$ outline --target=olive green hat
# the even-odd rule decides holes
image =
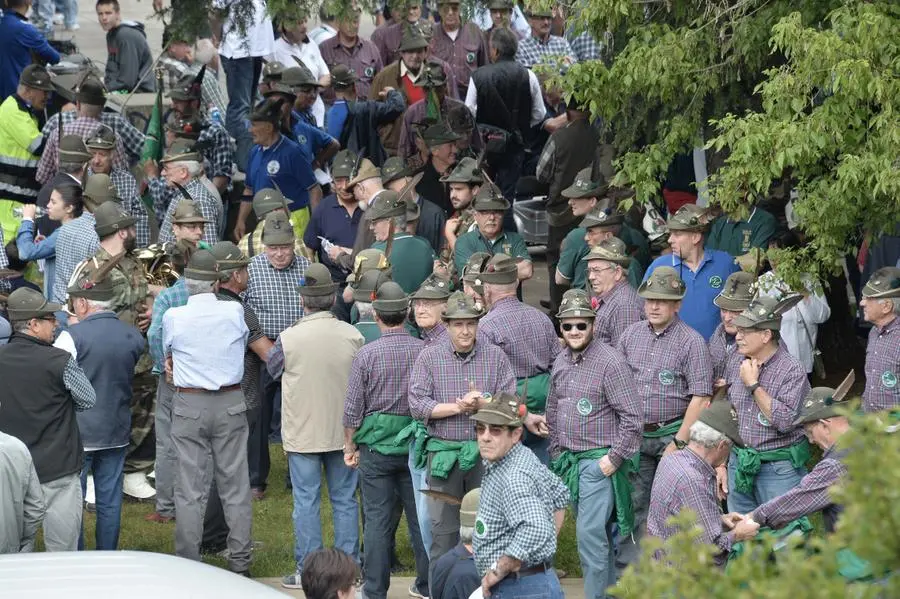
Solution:
[[[879,299],[888,298],[900,298],[900,268],[890,266],[877,269],[871,276],[862,291],[862,295],[867,298]]]
[[[358,278],[351,285],[353,301],[357,302],[372,303],[376,297],[377,292],[383,284],[391,280],[391,273],[385,270],[373,269],[359,274]]]
[[[229,274],[233,271],[236,271],[249,265],[250,260],[235,244],[230,241],[219,241],[210,248],[210,251],[217,260],[218,266],[220,272]]]
[[[460,526],[468,528],[475,528],[476,524],[478,508],[479,508],[481,491],[479,487],[469,491],[463,496],[459,514]]]
[[[354,169],[358,160],[358,156],[352,151],[348,149],[343,149],[335,155],[332,165],[332,174],[334,178],[351,177]]]
[[[184,271],[184,278],[208,281],[220,281],[220,275],[218,263],[214,255],[208,250],[198,250],[192,254]]]
[[[487,6],[488,10],[507,10],[511,11],[513,8],[513,4],[512,0],[490,0]]]
[[[793,423],[796,426],[828,418],[847,415],[849,403],[846,398],[855,380],[855,371],[851,370],[839,386],[835,389],[824,387],[817,387],[810,390],[801,405],[798,416]]]
[[[357,80],[357,77],[354,71],[345,64],[336,64],[331,70],[332,86],[337,88],[344,89],[354,86]]]
[[[592,167],[589,166],[578,172],[573,183],[561,192],[561,196],[572,199],[587,199],[601,196],[606,193],[607,189],[606,183],[601,174],[598,181],[592,181]]]
[[[262,94],[264,98],[270,98],[276,94],[281,94],[286,97],[288,102],[293,103],[296,97],[296,95],[293,88],[287,85],[282,76],[282,79],[269,83],[268,87]],[[265,118],[253,119],[254,120],[269,121]]]
[[[115,149],[117,137],[114,131],[108,125],[101,125],[85,142],[86,147],[90,150],[111,150]]]
[[[622,240],[616,237],[611,237],[602,241],[590,250],[590,252],[580,260],[584,262],[589,262],[593,260],[600,260],[612,263],[620,266],[623,268],[628,268],[632,260],[631,256],[627,252],[626,246]]]
[[[282,112],[282,107],[285,103],[284,98],[267,98],[252,110],[249,116],[249,121],[254,122],[269,122],[277,127],[281,122],[283,117]],[[286,93],[293,94],[290,91]]]
[[[288,215],[280,212],[270,212],[265,219],[261,239],[264,245],[293,245],[295,241],[295,235],[294,230]]]
[[[686,285],[680,277],[677,270],[669,266],[658,266],[640,286],[638,290],[638,295],[645,299],[680,301],[684,296],[686,292]]]
[[[85,79],[76,89],[76,101],[82,104],[103,107],[106,102],[106,89],[102,81],[92,76]]]
[[[374,200],[364,213],[365,220],[369,221],[373,221],[397,217],[406,214],[406,203],[400,199],[398,194],[390,190],[386,190],[378,193]]]
[[[524,14],[528,17],[547,17],[552,18],[553,16],[551,5],[545,2],[532,0],[524,8]]]
[[[382,181],[385,186],[392,182],[403,177],[407,177],[412,176],[414,169],[402,157],[391,157],[385,161],[381,168]]]
[[[297,66],[291,67],[284,70],[282,77],[281,83],[288,86],[293,89],[294,88],[308,86],[321,87],[318,81],[309,69],[296,55],[294,59],[298,62]]]
[[[371,302],[374,308],[377,312],[390,313],[403,313],[407,312],[409,305],[409,298],[397,282],[387,281],[378,287],[376,292],[374,301]]]
[[[709,407],[700,412],[698,420],[703,423],[729,438],[735,446],[744,448],[745,444],[739,433],[739,427],[737,413],[732,403],[726,400],[717,400],[711,403]]]
[[[487,424],[514,427],[521,427],[527,414],[527,407],[517,396],[506,392],[501,392],[496,395],[485,397],[486,405],[470,416],[471,420]]]
[[[414,83],[414,87],[420,87],[428,89],[443,87],[447,82],[447,76],[443,64],[429,59],[423,66],[424,71]],[[431,35],[431,31],[429,27],[427,33],[423,32],[425,39],[430,41]]]
[[[430,126],[426,129],[422,135],[423,140],[428,148],[433,148],[441,145],[458,141],[462,137],[451,130],[446,124],[441,122]]]
[[[716,306],[724,310],[734,312],[741,312],[749,307],[750,303],[755,295],[754,288],[757,279],[753,274],[741,271],[731,274],[726,281],[723,289],[713,301]]]
[[[323,297],[335,293],[335,288],[331,273],[327,267],[320,263],[313,263],[307,269],[300,284],[297,288],[301,296],[318,297]]]
[[[10,321],[14,322],[19,321],[25,321],[35,318],[40,318],[54,313],[63,309],[62,305],[48,301],[40,292],[27,287],[20,287],[12,292],[7,299],[7,311]]]
[[[89,175],[85,183],[83,193],[83,198],[85,206],[92,212],[104,203],[111,201],[117,202],[121,201],[117,190],[108,175],[100,173]]]
[[[432,273],[410,297],[411,300],[424,299],[445,300],[449,298],[451,293],[450,288],[450,282]]]
[[[379,168],[367,158],[364,158],[358,162],[350,176],[350,180],[347,186],[348,189],[352,189],[356,184],[369,179],[381,177],[381,172]]]
[[[624,221],[624,215],[618,212],[610,214],[602,209],[596,207],[583,218],[579,226],[585,229],[600,227],[603,228],[620,226]]]
[[[404,52],[418,50],[427,48],[429,44],[428,40],[423,36],[421,31],[418,26],[414,25],[412,26],[407,25],[403,27],[401,41],[397,51]]]
[[[710,222],[708,213],[706,209],[695,204],[685,204],[673,215],[668,218],[667,225],[669,231],[703,232],[707,230]]]
[[[385,253],[381,250],[373,248],[367,248],[357,253],[354,258],[353,269],[347,276],[346,282],[351,285],[366,272],[373,270],[380,270],[387,271],[390,275],[391,265]]]
[[[162,164],[174,162],[182,162],[189,161],[202,162],[203,158],[199,152],[195,150],[195,140],[179,137],[173,141],[164,156],[160,161]]]
[[[46,67],[36,64],[30,64],[24,68],[19,78],[19,84],[35,89],[48,92],[55,91],[52,83],[50,74]]]
[[[444,183],[463,183],[473,185],[481,185],[484,181],[482,172],[478,165],[478,163],[474,158],[468,157],[461,158],[450,173],[440,178],[440,181]]]
[[[263,65],[262,72],[262,80],[267,83],[280,80],[285,69],[284,65],[278,61],[268,61]]]
[[[194,151],[199,155],[193,147],[199,138],[205,128],[205,124],[196,116],[180,118],[174,116],[165,122],[165,129],[175,134],[176,140],[189,140],[180,142],[180,147],[182,152],[186,153],[190,151]],[[199,160],[199,158],[179,158],[179,160]]]
[[[492,284],[511,284],[518,282],[518,276],[517,263],[515,259],[505,254],[500,253],[493,256],[486,262],[480,276],[483,283]]]
[[[200,100],[202,97],[202,85],[195,85],[195,75],[188,73],[181,77],[171,89],[168,94],[171,99],[181,101]]]
[[[204,216],[194,201],[186,199],[179,200],[173,215],[172,224],[180,224],[209,223],[209,220]]]
[[[461,292],[454,292],[448,299],[442,315],[442,320],[480,319],[485,313],[481,308],[477,306],[474,299]]]
[[[590,297],[587,292],[581,289],[570,289],[564,293],[558,312],[556,316],[558,319],[569,318],[595,318],[596,314],[591,302]]]
[[[110,277],[106,276],[98,281],[94,281],[92,275],[84,273],[68,286],[66,291],[68,296],[73,297],[80,297],[85,299],[104,302],[112,300],[115,294],[115,290]]]
[[[476,292],[480,295],[484,294],[483,280],[480,276],[491,257],[491,254],[484,252],[475,252],[469,258],[463,268],[462,277],[462,281],[471,285]]]
[[[91,160],[92,156],[81,136],[77,135],[64,135],[59,142],[58,152],[60,163],[85,163]]]
[[[481,187],[475,196],[472,203],[472,208],[476,211],[505,211],[510,207],[510,203],[503,195],[500,189],[492,182]]]
[[[254,194],[252,202],[252,206],[254,213],[258,220],[264,219],[266,215],[275,210],[282,209],[287,206],[286,199],[279,190],[270,188],[263,188]]]
[[[790,294],[780,300],[767,296],[758,296],[752,300],[747,308],[732,321],[735,327],[750,329],[769,330],[780,330],[783,314],[793,307],[803,299],[802,294]]]
[[[135,225],[136,219],[125,210],[119,202],[115,201],[106,201],[97,208],[94,212],[95,223],[94,227],[98,238],[102,239],[115,233]]]

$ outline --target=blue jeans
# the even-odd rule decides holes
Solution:
[[[220,60],[226,77],[226,87],[229,101],[225,117],[225,127],[228,132],[236,141],[236,149],[235,160],[241,172],[246,172],[250,151],[253,145],[252,139],[248,127],[248,116],[255,96],[261,68],[261,59],[256,57],[249,57],[233,59],[220,56]]]
[[[614,502],[612,482],[600,469],[598,460],[588,459],[579,461],[579,501],[576,507],[576,523],[577,545],[584,578],[584,599],[602,599],[606,597],[606,589],[615,583],[614,552],[611,543],[612,535],[610,518],[613,512]]]
[[[798,485],[807,472],[804,467],[794,468],[789,461],[763,462],[759,473],[756,478],[752,494],[739,493],[735,489],[735,484],[737,457],[732,451],[728,466],[728,489],[727,504],[729,512],[737,512],[743,514],[750,513],[765,502],[782,495]]]
[[[295,537],[294,555],[299,571],[307,554],[323,548],[320,511],[321,485],[321,474],[323,465],[332,508],[335,540],[335,547],[349,554],[359,562],[359,507],[356,497],[358,482],[358,472],[344,464],[342,451],[322,453],[288,453],[288,461],[293,490],[293,510],[292,514]]]
[[[491,590],[491,599],[563,599],[564,595],[558,578],[554,569],[549,571],[521,577],[509,576],[496,585]]]
[[[97,550],[116,550],[120,533],[123,493],[124,467],[127,447],[85,452],[83,468],[81,474],[82,498],[86,492],[86,479],[89,471],[93,473],[96,501],[96,523],[95,538]],[[82,530],[78,545],[79,550],[84,550],[84,535]]]
[[[431,521],[428,508],[427,496],[420,492],[424,489],[428,489],[427,478],[427,467],[419,469],[415,467],[414,440],[410,445],[410,451],[408,464],[412,479],[417,516],[421,536],[424,546],[426,554],[430,557],[431,546],[432,542],[431,525]]]
[[[543,464],[549,467],[550,460],[549,455],[549,438],[544,438],[534,434],[529,431],[525,430],[524,433],[523,445],[529,448],[541,462]]]

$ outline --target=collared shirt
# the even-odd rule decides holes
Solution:
[[[418,136],[417,125],[426,121],[427,103],[427,98],[409,105],[403,116],[398,147],[398,155],[405,159],[419,159],[419,153],[416,141]],[[469,138],[470,148],[477,154],[482,150],[483,143],[476,126],[473,113],[465,112],[471,132]],[[465,105],[459,100],[446,96],[442,101],[440,107],[440,113],[444,123],[447,124],[447,117],[454,108]]]
[[[621,353],[605,344],[594,341],[583,351],[575,355],[568,349],[561,352],[555,360],[551,375],[551,383],[546,406],[546,419],[550,432],[550,454],[562,450],[577,452],[608,447],[610,461],[617,467],[636,452],[640,446],[643,428],[641,401],[632,376]]]
[[[59,136],[58,132],[59,116],[50,119],[44,128],[44,136],[47,141],[45,148],[38,163],[36,177],[38,181],[44,184],[51,180],[58,170],[59,163],[58,150]],[[99,119],[84,117],[79,117],[71,122],[63,121],[63,135],[76,135],[84,139],[91,137],[101,127],[102,123]],[[122,139],[117,136],[113,156],[113,168],[127,168],[128,164]],[[54,131],[53,135],[47,134],[48,130]]]
[[[725,215],[718,217],[713,223],[706,241],[706,247],[727,252],[733,256],[739,256],[745,254],[755,247],[764,249],[768,247],[769,240],[774,236],[778,223],[774,216],[765,210],[755,206],[747,220],[734,221]]]
[[[0,432],[0,487],[4,490],[0,508],[0,554],[13,554],[18,553],[33,541],[46,511],[43,493],[28,447],[16,437]]]
[[[865,412],[872,412],[894,408],[900,404],[900,386],[897,381],[900,376],[900,318],[895,317],[892,321],[882,327],[874,326],[870,329],[866,352],[865,372],[866,378],[866,384],[862,399],[862,407]]]
[[[430,347],[438,344],[447,337],[448,333],[446,326],[443,322],[439,322],[434,327],[429,330],[421,329],[420,333],[426,347]]]
[[[292,45],[285,37],[280,37],[274,42],[273,59],[287,66],[291,67],[296,65],[295,57],[300,59],[309,70],[317,81],[330,73],[328,66],[322,58],[318,45],[322,40],[314,40],[312,35],[308,35],[307,41]],[[317,92],[315,101],[311,109],[316,121],[316,125],[320,127],[324,124],[325,108],[323,100]]]
[[[567,35],[570,47],[577,61],[581,62],[589,60],[597,60],[601,58],[603,45],[595,39],[589,32],[586,31],[576,36]]]
[[[613,288],[599,296],[594,325],[594,334],[596,338],[612,346],[616,346],[620,341],[622,335],[628,327],[641,320],[643,316],[642,311],[643,302],[634,289],[627,281],[623,280],[616,284]]]
[[[150,352],[154,364],[153,371],[156,375],[164,372],[164,357],[162,331],[163,317],[169,308],[187,305],[189,295],[184,283],[184,278],[179,278],[172,286],[161,291],[156,298],[153,304],[151,316],[151,322],[147,334]]]
[[[322,23],[317,27],[308,32],[308,36],[312,43],[318,46],[323,42],[337,35],[337,31],[329,25]]]
[[[441,23],[434,23],[431,45],[431,53],[450,64],[458,86],[460,95],[464,94],[468,86],[472,72],[479,67],[489,63],[483,35],[477,26],[473,23],[466,23],[457,30],[455,38],[450,37]]]
[[[780,344],[774,354],[760,366],[758,384],[772,397],[771,420],[763,414],[740,378],[740,365],[745,357],[738,353],[729,356],[725,370],[725,379],[730,385],[728,395],[737,412],[741,437],[749,447],[762,451],[787,447],[799,441],[803,436],[802,427],[792,425],[801,403],[810,391],[810,385],[803,366]]]
[[[348,48],[341,43],[340,36],[335,36],[320,43],[319,48],[322,58],[330,70],[338,64],[344,64],[354,71],[357,77],[356,89],[358,98],[363,99],[367,98],[373,80],[376,74],[384,68],[380,53],[375,45],[370,41],[358,37],[356,43],[352,48]],[[333,91],[327,91],[322,94],[326,100],[334,98]]]
[[[424,238],[403,233],[396,233],[394,237],[390,254],[390,259],[392,267],[392,280],[400,285],[404,292],[408,294],[414,293],[432,273],[436,257],[430,244]],[[377,242],[373,243],[372,248],[384,251],[386,247],[386,242]]]
[[[248,287],[244,294],[244,301],[257,313],[263,332],[271,339],[276,339],[281,332],[303,317],[304,313],[300,297],[297,288],[301,283],[310,263],[305,257],[295,256],[290,265],[283,269],[276,269],[269,261],[265,254],[261,253],[251,259],[248,269],[249,278]]]
[[[481,485],[481,497],[477,512],[473,544],[476,568],[481,576],[491,569],[491,565],[505,555],[521,561],[523,569],[550,562],[555,554],[557,541],[554,520],[555,512],[566,508],[569,502],[568,490],[561,480],[547,469],[530,450],[517,442],[503,458],[495,462],[486,462]]]
[[[52,301],[65,303],[69,280],[78,264],[94,255],[99,247],[99,240],[94,229],[95,221],[93,214],[85,210],[79,217],[67,222],[60,227],[56,243],[55,279],[53,288]]]
[[[645,321],[632,324],[620,338],[617,347],[624,355],[632,373],[643,404],[644,424],[663,423],[683,416],[692,396],[712,396],[712,363],[706,344],[702,337],[676,316],[662,332],[656,332],[650,323]]]
[[[338,246],[349,248],[353,247],[356,238],[356,234],[363,212],[358,205],[354,207],[352,216],[338,200],[335,194],[331,194],[323,199],[313,213],[304,233],[304,242],[307,247],[316,252],[319,261],[327,266],[335,282],[344,282],[348,273],[342,269],[340,265],[332,261],[324,250],[321,237]]]
[[[258,385],[260,360],[259,356],[248,347],[244,355],[244,370],[241,385],[248,408],[254,408],[258,406]],[[240,296],[227,289],[220,289],[215,295],[221,301],[228,301],[240,303],[244,313],[244,319],[249,332],[247,342],[248,346],[265,336],[260,326],[258,318],[252,308],[242,301]]]
[[[486,252],[492,255],[502,253],[518,259],[532,261],[523,237],[515,232],[501,232],[499,236],[492,241],[484,237],[477,229],[459,236],[454,249],[454,263],[458,273],[462,273],[471,255],[476,252]]]
[[[415,360],[424,347],[424,342],[409,335],[404,328],[385,330],[378,339],[364,346],[354,357],[349,380],[344,408],[343,425],[348,428],[359,428],[364,417],[377,412],[405,416],[409,416],[410,412],[408,400],[410,376]]]
[[[724,377],[725,367],[728,360],[736,351],[736,341],[734,336],[729,334],[725,331],[724,324],[719,324],[709,341],[708,347],[713,366],[713,377],[714,381]]]
[[[239,7],[243,12],[247,7],[247,3],[238,4],[231,0],[213,0],[212,7],[218,9],[228,9],[228,14],[223,27],[222,39],[219,46],[219,54],[228,59],[237,59],[249,57],[267,57],[272,53],[274,41],[274,33],[271,21],[267,11],[265,0],[253,0],[249,3],[252,8],[252,14],[236,14],[235,10]]]
[[[515,393],[516,383],[511,365],[501,349],[487,343],[476,341],[474,348],[465,358],[456,353],[448,334],[442,341],[423,350],[415,361],[409,389],[409,404],[412,417],[424,422],[430,435],[444,440],[461,441],[475,440],[474,424],[465,413],[441,419],[432,419],[431,414],[435,407],[442,403],[453,403],[470,392],[470,384],[481,392],[496,395],[502,392]]]
[[[509,359],[517,380],[543,373],[549,373],[555,359],[561,349],[555,329],[552,323],[545,313],[512,297],[506,297],[493,304],[488,312],[479,322],[478,332],[491,343],[502,349]]]
[[[673,254],[660,256],[651,263],[644,275],[644,282],[648,279],[656,267],[664,265],[674,267],[679,273],[686,286],[686,291],[679,314],[682,319],[708,340],[721,320],[719,308],[712,302],[720,293],[729,275],[740,270],[729,253],[716,250],[706,249],[696,272],[682,265],[681,258]]]
[[[150,243],[149,217],[146,206],[140,198],[136,181],[131,172],[125,169],[113,168],[109,174],[110,179],[121,200],[120,204],[135,220],[137,247],[147,247]],[[89,169],[87,174],[92,175],[93,171]]]
[[[546,41],[540,39],[532,35],[519,42],[516,57],[517,62],[529,69],[539,63],[550,62],[552,58],[561,57],[567,65],[577,62],[574,52],[566,38],[550,35]]]
[[[233,302],[220,302],[213,293],[204,293],[189,297],[187,304],[167,311],[163,317],[163,343],[164,353],[172,355],[174,384],[178,387],[200,388],[213,391],[240,383],[243,376],[244,366],[243,358],[245,353],[249,330],[245,322],[243,308]]]
[[[251,150],[247,172],[246,187],[253,192],[266,188],[279,188],[288,200],[290,210],[292,211],[307,207],[309,203],[309,189],[317,184],[310,161],[306,159],[304,152],[297,143],[282,135],[273,145],[265,148],[256,144]],[[242,201],[252,202],[252,195],[243,195]]]
[[[231,178],[236,148],[234,143],[222,124],[214,121],[207,115],[196,144],[201,148],[200,152],[204,159],[205,175],[210,178],[221,177]]]
[[[720,550],[715,559],[717,565],[723,565],[735,539],[733,533],[723,532],[722,513],[716,494],[716,475],[714,469],[704,460],[689,448],[663,457],[659,464],[652,488],[647,523],[648,534],[661,539],[667,539],[676,533],[678,529],[667,524],[668,519],[679,514],[685,508],[693,510],[696,514],[703,533],[700,538],[702,542],[714,545]]]
[[[129,164],[134,164],[140,159],[145,139],[144,134],[136,128],[124,117],[116,112],[105,110],[100,115],[99,121],[113,130],[117,138],[123,145]],[[57,115],[47,121],[43,129],[44,138],[48,140],[58,136],[56,130],[59,124],[60,117]],[[68,111],[61,113],[65,133],[69,132],[69,125],[73,123],[79,118],[76,111]]]
[[[221,201],[212,194],[199,178],[192,178],[184,187],[204,218],[208,221],[204,226],[201,241],[211,245],[215,244],[218,240],[219,225],[224,215]],[[159,243],[169,243],[175,241],[173,226],[173,217],[179,201],[171,201],[168,206],[159,229]],[[181,195],[179,190],[177,194]]]

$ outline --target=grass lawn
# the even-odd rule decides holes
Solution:
[[[271,445],[272,464],[266,500],[253,503],[253,539],[262,542],[262,546],[254,551],[251,573],[255,577],[278,577],[294,571],[293,546],[292,502],[290,493],[283,484],[287,468],[287,462],[280,445]],[[162,524],[147,522],[143,517],[153,511],[154,503],[137,503],[125,502],[123,512],[119,548],[125,550],[147,551],[174,554],[174,523]],[[580,576],[574,529],[574,518],[568,517],[559,542],[556,565],[573,576]],[[333,544],[333,529],[325,482],[323,477],[322,490],[323,539],[326,546]],[[397,546],[402,563],[411,568],[414,562],[405,521],[402,521],[398,534]],[[95,515],[85,511],[84,524],[87,548],[94,548]],[[203,561],[225,567],[225,561],[214,556],[205,556]],[[411,569],[403,575],[411,576],[415,573]]]

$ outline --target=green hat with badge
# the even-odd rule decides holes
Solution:
[[[494,255],[485,263],[480,275],[480,277],[483,283],[500,285],[516,283],[518,280],[518,272],[516,260],[508,255],[500,253]]]
[[[92,155],[86,146],[84,141],[80,135],[64,135],[59,142],[58,152],[60,163],[71,163],[82,164],[92,160]]]
[[[460,507],[459,518],[461,527],[471,528],[475,529],[478,509],[479,508],[481,491],[480,488],[475,488],[466,493],[463,497]]]
[[[219,281],[221,276],[216,258],[209,250],[198,250],[192,254],[184,271],[184,277],[188,279],[193,279],[207,281]]]
[[[370,221],[374,221],[397,217],[406,214],[406,202],[400,199],[398,194],[390,190],[385,190],[378,193],[374,200],[364,213],[365,220]]]
[[[410,25],[408,24],[403,27],[401,41],[397,51],[402,52],[406,52],[425,49],[429,46],[429,41],[425,38],[417,24]]]
[[[475,252],[469,258],[464,266],[461,277],[463,282],[470,284],[479,296],[484,294],[483,280],[481,275],[487,263],[491,259],[491,254],[484,252]]]
[[[819,387],[812,388],[805,398],[800,407],[798,417],[794,420],[793,425],[797,426],[837,416],[848,416],[850,403],[846,398],[855,381],[855,371],[852,369],[837,388]]]
[[[524,13],[528,18],[537,17],[541,17],[552,18],[553,16],[552,4],[543,0],[532,0],[524,7]]]
[[[517,396],[506,392],[501,392],[486,399],[486,405],[470,416],[471,420],[492,425],[506,426],[516,428],[521,427],[527,414],[527,407]]]
[[[448,128],[446,124],[441,122],[430,126],[425,130],[422,136],[426,146],[430,149],[441,145],[458,141],[462,137]]]
[[[632,260],[631,256],[627,252],[626,246],[622,240],[616,237],[611,237],[602,241],[590,250],[590,252],[580,260],[584,262],[589,262],[593,260],[600,260],[612,263],[620,266],[623,268],[628,268]]]
[[[210,252],[215,256],[218,266],[220,272],[230,275],[231,272],[239,270],[249,265],[250,260],[235,244],[230,241],[219,241],[210,248]]]
[[[35,89],[48,92],[54,91],[50,74],[46,67],[36,64],[30,64],[24,68],[19,78],[19,84]]]
[[[324,265],[320,263],[313,263],[308,267],[301,283],[297,288],[301,296],[310,297],[323,297],[335,293],[335,286],[329,269]]]
[[[400,286],[400,285],[392,281],[386,281],[377,288],[374,301],[372,301],[373,308],[378,312],[387,313],[407,313],[409,305],[409,298]]]
[[[503,195],[499,188],[492,182],[482,186],[476,194],[472,203],[472,208],[476,211],[505,211],[510,207],[510,203]]]
[[[106,89],[102,81],[95,77],[91,76],[85,79],[76,89],[76,101],[82,104],[103,107],[106,102]]]
[[[352,286],[355,281],[361,278],[363,274],[371,270],[376,270],[387,271],[389,275],[391,271],[391,264],[383,251],[375,248],[367,248],[357,253],[354,258],[353,270],[347,275],[346,282]]]
[[[667,226],[670,231],[703,232],[708,229],[710,222],[708,211],[704,208],[695,204],[685,204],[673,215],[670,216],[667,222]]]
[[[202,86],[195,84],[195,76],[191,74],[186,74],[179,79],[169,92],[169,96],[172,100],[183,101],[200,100],[202,97]]]
[[[249,121],[254,122],[267,122],[272,124],[277,127],[283,118],[282,109],[286,102],[284,98],[269,97],[253,109],[249,116]],[[287,91],[288,94],[293,95],[293,91]]]
[[[252,206],[254,213],[258,220],[264,219],[266,215],[275,210],[281,209],[285,208],[287,204],[284,196],[279,190],[270,188],[263,188],[254,194],[252,202]]]
[[[265,219],[261,239],[264,245],[272,246],[279,245],[293,245],[295,241],[295,235],[294,230],[288,215],[280,212],[270,212]]]
[[[347,189],[352,189],[356,184],[369,179],[381,177],[381,172],[379,168],[367,158],[362,158],[355,167],[350,176],[350,180],[347,185]]]
[[[282,75],[281,83],[293,89],[300,87],[305,87],[309,86],[316,87],[321,87],[318,81],[306,65],[302,63],[298,57],[294,57],[298,64],[295,66],[285,69]]]
[[[414,172],[414,168],[409,165],[400,157],[391,157],[385,161],[381,168],[382,181],[385,186],[394,181],[404,177],[410,177]]]
[[[262,78],[264,82],[269,83],[280,80],[285,69],[284,65],[278,61],[268,61],[263,65],[262,72]]]
[[[735,446],[744,448],[745,444],[739,433],[739,427],[737,413],[732,403],[726,400],[715,400],[699,414],[698,421],[703,423],[729,438]]]
[[[637,293],[641,297],[646,299],[678,301],[682,300],[686,292],[686,287],[677,270],[669,266],[661,266],[656,268],[644,282],[640,286]]]
[[[104,302],[112,300],[115,294],[115,290],[110,277],[106,276],[95,282],[93,274],[83,274],[79,277],[68,286],[66,292],[69,297],[80,297],[89,300]]]
[[[190,161],[202,163],[203,159],[199,152],[195,150],[195,140],[179,137],[172,142],[165,155],[160,161],[161,164],[176,162],[183,162]]]
[[[465,157],[460,159],[450,173],[442,177],[440,181],[444,183],[461,183],[473,185],[479,185],[483,184],[484,180],[482,171],[476,159],[469,157]]]
[[[108,175],[100,173],[89,175],[84,186],[83,194],[84,205],[92,212],[98,208],[104,203],[111,201],[117,202],[122,200],[118,197],[118,192]]]
[[[281,80],[270,83],[268,89],[263,93],[263,97],[269,99],[278,94],[285,96],[287,102],[291,104],[295,101],[296,95],[294,88],[285,83],[284,74]],[[264,113],[261,118],[251,118],[251,120],[266,121],[271,122],[270,118],[267,118]],[[289,71],[286,69],[285,74]]]
[[[601,175],[598,181],[592,181],[592,167],[589,166],[578,172],[573,183],[561,192],[561,196],[572,199],[586,199],[598,197],[604,194],[607,190],[606,182]]]
[[[354,86],[357,80],[357,77],[354,71],[345,64],[336,64],[331,70],[332,86],[339,89],[346,89]]]
[[[900,268],[890,266],[877,269],[871,276],[862,291],[862,295],[867,298],[879,299],[896,298],[900,298]]]
[[[557,315],[557,319],[570,318],[595,318],[596,314],[591,302],[591,299],[587,292],[581,289],[570,289],[564,293]]]
[[[445,300],[449,298],[451,293],[450,288],[451,286],[449,281],[440,277],[435,274],[431,274],[410,297],[411,300],[423,299],[432,300]]]
[[[793,307],[803,299],[802,294],[790,294],[779,300],[773,297],[761,295],[753,299],[745,310],[732,321],[734,326],[740,328],[764,330],[780,330],[783,314]]]
[[[442,64],[433,60],[428,60],[423,66],[424,71],[418,79],[414,82],[414,86],[429,89],[443,87],[447,82],[447,75]],[[430,30],[428,34],[422,34],[426,39],[430,39]]]
[[[95,224],[94,228],[99,240],[135,225],[136,219],[125,210],[119,202],[115,201],[106,201],[97,208],[94,212]]]
[[[111,150],[115,149],[117,137],[114,131],[108,125],[101,125],[85,142],[86,147],[90,150]]]
[[[11,293],[7,299],[7,311],[10,321],[14,322],[21,321],[25,321],[35,318],[39,318],[53,314],[63,309],[62,305],[48,301],[40,292],[27,287],[20,287]]]
[[[377,292],[384,283],[392,280],[390,270],[372,269],[367,271],[360,273],[357,278],[350,286],[352,290],[352,298],[356,302],[372,303],[376,297]]]
[[[173,215],[172,224],[189,224],[208,223],[209,221],[202,213],[194,201],[186,199],[179,200]]]
[[[461,292],[454,292],[450,296],[442,314],[442,320],[480,319],[485,313],[480,307],[476,305],[475,300]]]
[[[199,138],[202,132],[205,128],[205,124],[196,116],[180,118],[173,116],[165,122],[165,129],[175,134],[176,140],[190,140],[183,143],[189,146],[193,146]]]
[[[348,149],[343,149],[335,155],[332,165],[332,176],[336,178],[347,178],[351,177],[354,169],[358,160],[358,156],[352,151]]]
[[[579,226],[586,229],[601,227],[599,228],[611,228],[621,225],[624,221],[624,215],[618,212],[610,214],[605,210],[596,207],[583,218]]]
[[[733,312],[741,312],[749,307],[750,303],[754,297],[754,286],[757,279],[753,274],[741,271],[731,274],[726,281],[723,289],[713,301],[714,304],[721,309]]]

